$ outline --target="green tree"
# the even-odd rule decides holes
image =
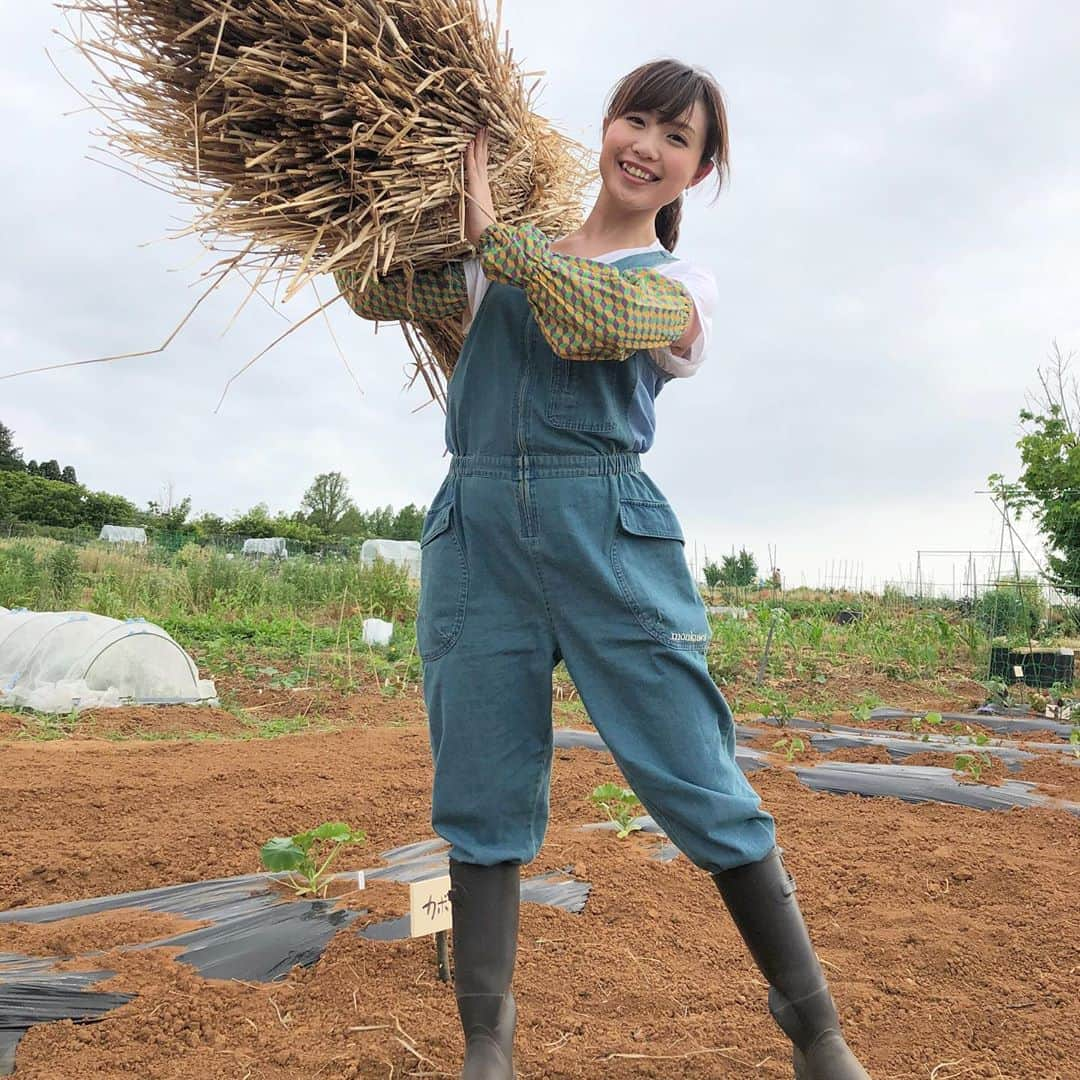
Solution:
[[[706,584],[710,589],[714,589],[720,584],[722,577],[722,571],[720,566],[713,561],[707,560],[703,567],[703,572]]]
[[[757,580],[758,570],[755,558],[745,549],[741,547],[738,555],[732,554],[723,557],[719,580],[723,585],[744,587],[752,585]]]
[[[39,475],[49,480],[60,482],[62,478],[62,471],[56,459],[51,459],[40,464],[39,469]]]
[[[0,520],[26,522],[57,527],[75,527],[82,523],[83,508],[81,494],[78,488],[15,471],[0,472]]]
[[[205,512],[191,522],[195,534],[201,541],[220,537],[228,531],[226,521],[220,516],[209,512]]]
[[[1061,588],[1080,595],[1080,409],[1080,397],[1076,380],[1069,371],[1073,354],[1064,357],[1055,342],[1051,366],[1037,371],[1041,392],[1033,399],[1032,407],[1021,409],[1019,416],[1022,434],[1018,444],[1023,466],[1018,485],[1007,485],[999,473],[989,477],[992,488],[1005,507],[1018,515],[1028,511],[1046,540],[1048,562]]]
[[[401,540],[420,540],[424,521],[426,514],[426,507],[418,507],[414,504],[410,503],[397,512],[392,522],[390,539]]]
[[[73,466],[68,465],[63,468],[60,478],[62,482],[74,485],[78,483],[76,472]]]
[[[368,538],[368,516],[353,505],[342,516],[339,520],[336,531],[340,534],[346,536]]]
[[[365,515],[365,535],[369,538],[378,538],[391,539],[394,525],[394,512],[391,504],[384,507],[377,508]]]
[[[185,497],[178,503],[174,505],[164,505],[152,500],[148,502],[148,510],[144,516],[147,524],[166,532],[180,532],[184,530],[191,510],[191,497]]]
[[[341,472],[330,472],[318,475],[305,493],[301,505],[308,513],[308,522],[324,532],[332,532],[352,504],[348,494],[348,481]]]
[[[134,503],[124,497],[105,492],[87,492],[80,486],[62,485],[67,488],[82,491],[82,519],[80,523],[99,531],[103,524],[132,525],[136,522],[137,510]]]
[[[21,448],[14,446],[14,433],[2,423],[0,423],[0,471],[25,471],[26,466],[23,460]]]
[[[15,521],[51,526],[72,528],[82,526],[99,529],[103,523],[132,524],[135,517],[135,506],[123,497],[101,492],[93,493],[82,487],[14,471],[0,472],[0,520]]]
[[[228,523],[227,528],[229,532],[244,538],[260,538],[274,535],[273,524],[269,514],[269,509],[265,503],[259,503],[244,513],[238,515]]]

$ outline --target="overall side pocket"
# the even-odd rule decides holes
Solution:
[[[680,525],[671,507],[665,502],[624,499],[619,503],[619,518],[611,553],[612,566],[627,605],[643,628],[654,638],[669,648],[705,652],[711,636],[707,615],[684,555],[684,539]]]
[[[454,528],[452,503],[429,511],[421,536],[421,586],[416,626],[418,651],[422,660],[429,661],[439,658],[451,649],[460,636],[464,623],[468,589],[468,573],[463,548]]]

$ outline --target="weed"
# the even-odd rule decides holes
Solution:
[[[23,727],[18,736],[37,741],[51,741],[70,737],[75,730],[79,716],[78,711],[73,708],[70,712],[63,714],[56,713],[48,714],[30,714],[23,719]]]
[[[46,574],[52,607],[61,610],[74,604],[80,588],[80,579],[77,552],[75,548],[68,545],[59,545],[47,556],[45,562]]]
[[[961,623],[957,632],[958,639],[968,652],[968,659],[973,664],[977,663],[980,655],[985,648],[987,641],[987,637],[981,630],[978,623],[972,619],[967,619]]]
[[[249,730],[243,737],[249,739],[271,739],[290,735],[309,730],[319,725],[305,716],[296,716],[292,717],[279,717],[253,722],[249,720],[244,721],[249,725]]]

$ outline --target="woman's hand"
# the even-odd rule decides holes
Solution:
[[[488,133],[486,127],[481,127],[464,151],[466,179],[465,235],[474,247],[478,245],[481,233],[497,220],[493,204],[487,170],[488,162]]]

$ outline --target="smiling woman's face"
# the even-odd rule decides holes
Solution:
[[[682,191],[703,179],[712,169],[711,162],[701,165],[707,119],[704,106],[699,101],[682,117],[663,123],[655,111],[633,110],[604,122],[604,135],[600,158],[600,172],[606,190],[616,199],[635,209],[658,209],[674,200]]]

